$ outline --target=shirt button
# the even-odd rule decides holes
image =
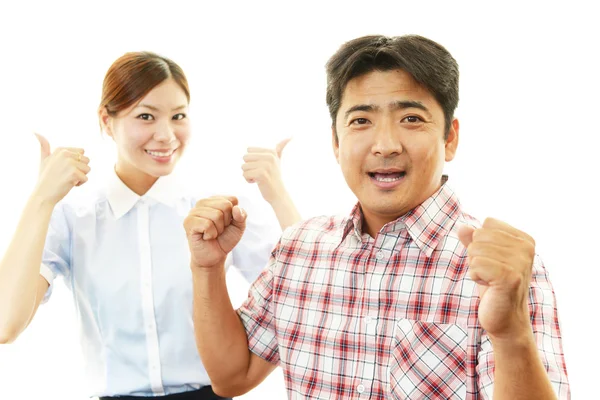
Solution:
[[[384,255],[382,251],[378,251],[376,254],[376,257],[378,260],[382,260],[384,257]]]
[[[360,384],[359,384],[356,389],[358,393],[362,393],[366,390],[365,389],[364,385]]]
[[[365,324],[371,324],[369,323],[373,322],[373,320],[371,316],[366,316],[364,319]]]

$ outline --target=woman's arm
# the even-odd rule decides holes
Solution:
[[[257,183],[263,197],[271,206],[275,213],[282,230],[300,221],[301,217],[291,197],[285,188],[281,174],[280,163],[282,152],[290,139],[286,139],[278,144],[275,149],[260,148],[248,147],[247,154],[243,157],[245,162],[242,167],[244,174],[244,178],[250,183]]]
[[[41,152],[40,176],[37,184],[25,207],[12,239],[0,263],[0,343],[11,343],[25,329],[33,317],[48,288],[48,282],[39,274],[45,244],[53,212],[56,205],[73,187],[86,183],[89,170],[89,159],[83,155],[83,149],[73,148],[58,148],[51,155],[49,141],[38,135]]]
[[[45,240],[54,205],[48,203],[34,195],[28,201],[6,253],[0,262],[0,343],[11,343],[23,331],[31,319],[42,299],[48,284],[44,278],[40,276],[40,267]]]

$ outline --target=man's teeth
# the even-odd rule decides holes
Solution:
[[[376,180],[382,182],[393,182],[398,180],[400,179],[399,175],[398,177],[389,177],[375,176]]]
[[[404,173],[394,173],[386,174],[374,173],[373,175],[374,179],[380,182],[394,182],[400,180],[404,175]]]
[[[170,156],[173,152],[173,150],[172,150],[165,152],[152,151],[146,150],[147,153],[153,156],[160,157],[166,157]]]

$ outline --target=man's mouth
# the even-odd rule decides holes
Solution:
[[[392,171],[390,172],[369,172],[368,175],[375,180],[379,182],[388,183],[398,181],[406,175],[406,171]]]

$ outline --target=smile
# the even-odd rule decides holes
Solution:
[[[157,157],[168,157],[172,155],[176,149],[170,149],[172,150],[161,151],[157,151],[145,150],[145,152],[152,156]]]
[[[393,182],[398,181],[407,174],[403,171],[402,172],[386,173],[369,173],[369,176],[375,180],[379,182]]]
[[[368,172],[371,182],[379,189],[387,191],[392,190],[402,184],[406,175],[406,171],[396,170],[392,170],[390,171],[382,171]]]

